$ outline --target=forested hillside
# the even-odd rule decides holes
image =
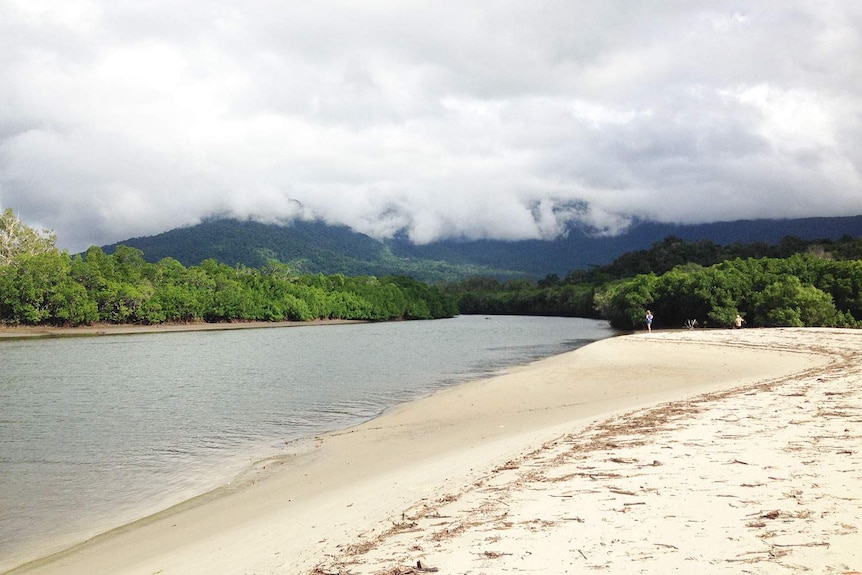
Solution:
[[[722,245],[757,243],[775,244],[788,235],[805,241],[820,239],[836,240],[845,235],[862,237],[862,216],[838,218],[813,218],[793,220],[758,220],[692,225],[680,225],[638,222],[623,234],[612,236],[595,235],[588,230],[572,227],[565,236],[552,240],[506,241],[492,240],[447,240],[416,246],[402,236],[383,242],[340,226],[332,226],[319,222],[297,221],[284,225],[232,220],[211,220],[192,227],[175,229],[154,236],[128,239],[120,243],[142,250],[146,261],[154,263],[165,257],[172,257],[186,266],[196,265],[209,258],[230,265],[238,264],[257,268],[275,261],[285,264],[298,273],[360,275],[407,275],[425,282],[456,281],[473,276],[493,277],[500,280],[519,278],[539,279],[549,274],[563,276],[573,271],[610,263],[623,254],[648,249],[657,241],[670,236],[689,241],[707,241]],[[118,244],[102,247],[106,253],[112,253]]]
[[[458,262],[467,262],[488,267],[521,270],[521,277],[538,279],[550,274],[564,276],[572,271],[607,265],[626,253],[648,250],[658,241],[671,237],[691,242],[705,241],[719,245],[766,244],[775,245],[788,236],[805,241],[822,239],[837,240],[843,236],[862,237],[862,215],[853,217],[809,218],[786,220],[748,220],[702,224],[667,224],[637,220],[629,229],[618,235],[596,235],[593,230],[571,227],[565,236],[552,240],[505,241],[493,240],[463,241],[449,240],[418,246],[402,240],[393,243],[393,252],[416,258]],[[509,279],[514,276],[496,276],[500,279]]]
[[[261,267],[275,262],[284,264],[299,274],[342,274],[346,276],[366,275],[371,276],[406,275],[425,281],[453,280],[474,275],[492,275],[496,277],[515,277],[524,275],[522,271],[509,268],[481,265],[466,261],[450,261],[420,258],[408,255],[396,255],[388,245],[342,226],[333,226],[318,222],[296,221],[286,225],[265,224],[257,222],[222,219],[209,221],[192,227],[175,229],[154,236],[134,238],[103,247],[105,253],[111,253],[121,244],[141,250],[145,260],[154,263],[169,256],[186,266],[192,266],[210,258],[232,266]]]
[[[562,279],[553,274],[537,282],[522,279],[500,282],[492,278],[476,278],[448,285],[446,289],[458,298],[461,313],[497,313],[599,317],[608,319],[613,327],[625,330],[643,328],[645,311],[650,308],[656,316],[656,327],[678,328],[694,320],[702,327],[729,327],[738,313],[749,326],[862,326],[862,238],[845,237],[837,241],[804,241],[797,238],[786,238],[777,244],[758,243],[723,246],[707,241],[691,242],[671,237],[655,243],[651,249],[625,254],[610,264],[588,270],[575,270]]]

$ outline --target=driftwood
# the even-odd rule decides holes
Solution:
[[[418,560],[415,566],[401,567],[396,567],[390,570],[384,572],[384,575],[414,575],[420,573],[438,572],[440,570],[436,567],[430,567],[420,560]]]

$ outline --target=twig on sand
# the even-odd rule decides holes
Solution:
[[[490,559],[496,559],[500,558],[504,556],[512,555],[512,553],[499,552],[491,551],[484,551],[484,552],[477,554],[483,557]]]
[[[414,575],[421,573],[436,572],[440,570],[436,567],[427,566],[423,561],[419,560],[415,566],[401,567],[396,567],[383,573],[383,575]]]

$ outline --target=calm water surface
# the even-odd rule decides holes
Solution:
[[[421,397],[443,387],[565,351],[614,334],[604,322],[572,318],[460,316],[449,320],[110,336],[103,337],[0,341],[0,571],[167,507],[230,481],[260,458],[287,452],[302,440],[324,431],[352,426],[402,402]]]

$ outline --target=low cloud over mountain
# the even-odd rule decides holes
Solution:
[[[851,2],[764,1],[748,7],[724,1],[706,3],[558,2],[337,2],[274,3],[183,0],[175,2],[0,0],[0,207],[13,207],[29,225],[55,229],[63,246],[75,250],[192,224],[214,214],[265,221],[320,218],[381,239],[402,232],[419,244],[449,238],[532,239],[557,237],[570,223],[580,223],[598,234],[614,234],[636,219],[690,223],[748,219],[862,214],[862,5]]]

